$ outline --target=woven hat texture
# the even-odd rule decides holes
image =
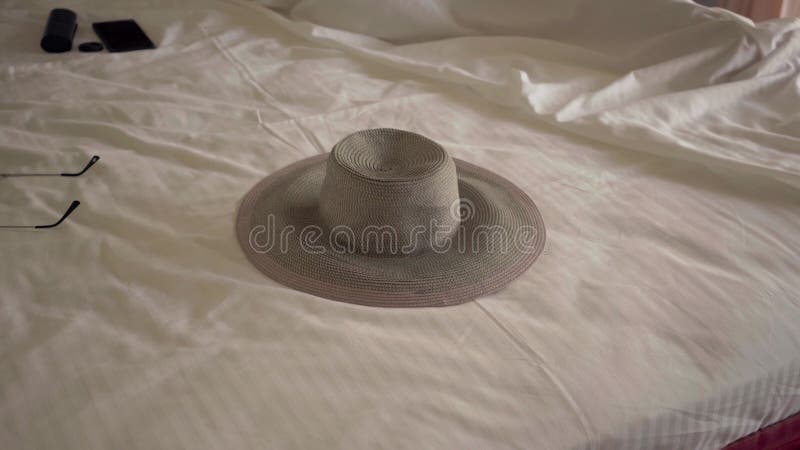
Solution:
[[[450,157],[438,143],[416,133],[386,128],[357,131],[338,142],[329,154],[304,159],[265,177],[244,196],[235,222],[238,241],[250,261],[269,278],[292,288],[333,300],[378,307],[421,307],[459,304],[499,290],[528,269],[544,248],[545,229],[542,217],[532,200],[513,183],[487,170]]]

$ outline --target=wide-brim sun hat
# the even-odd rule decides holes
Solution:
[[[329,153],[301,160],[267,176],[254,186],[242,200],[236,219],[236,235],[247,258],[264,274],[285,286],[332,300],[379,307],[425,307],[455,305],[498,291],[527,270],[544,249],[545,228],[540,212],[530,197],[512,182],[484,168],[450,157],[443,147],[427,137],[407,131],[384,128],[359,131],[344,137]]]

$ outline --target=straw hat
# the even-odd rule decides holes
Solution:
[[[337,301],[383,307],[413,307],[454,305],[497,291],[523,273],[541,253],[545,240],[545,229],[539,210],[525,193],[509,181],[485,169],[450,157],[438,143],[416,133],[392,129],[371,129],[353,133],[337,143],[329,154],[312,157],[292,164],[263,179],[243,198],[236,221],[237,238],[250,261],[268,277],[292,288]]]

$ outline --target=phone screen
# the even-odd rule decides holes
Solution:
[[[155,48],[154,44],[134,20],[122,20],[118,21],[94,23],[92,27],[107,49],[111,52],[120,52]]]

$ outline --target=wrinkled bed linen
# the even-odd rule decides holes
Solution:
[[[800,116],[797,106],[800,102],[800,19],[788,18],[758,23],[719,8],[704,8],[688,0],[631,1],[556,0],[479,2],[443,0],[393,4],[371,9],[369,0],[342,0],[335,2],[315,0],[283,1],[263,0],[266,5],[275,7],[301,22],[278,21],[281,25],[313,40],[342,48],[374,61],[450,83],[466,86],[488,100],[514,107],[571,132],[606,143],[665,156],[698,161],[722,170],[744,170],[800,186]]]
[[[755,26],[723,12],[679,6],[702,33],[688,38],[643,24],[638,33],[666,33],[684,46],[655,56],[657,39],[622,43],[658,68],[649,71],[608,62],[611,52],[583,51],[595,35],[563,45],[543,38],[490,36],[483,25],[460,20],[461,28],[443,30],[435,21],[419,36],[438,41],[418,42],[396,30],[386,36],[342,23],[312,24],[315,4],[274,12],[257,2],[170,1],[70,2],[80,21],[76,43],[92,39],[90,22],[134,17],[160,48],[123,54],[44,54],[37,46],[50,3],[42,1],[7,1],[0,17],[0,165],[5,172],[81,168],[93,153],[103,159],[81,178],[0,179],[0,217],[4,223],[47,223],[78,198],[83,205],[59,229],[0,232],[0,440],[5,448],[101,449],[298,448],[716,448],[800,410],[800,233],[797,175],[797,113],[790,103],[798,94],[795,21]],[[499,293],[463,305],[437,309],[386,310],[333,302],[290,290],[263,277],[240,252],[232,228],[238,201],[261,177],[299,159],[325,152],[344,135],[371,126],[414,130],[440,142],[455,157],[486,167],[515,182],[537,202],[548,229],[546,252],[526,274]],[[718,29],[739,41],[708,39]],[[586,52],[607,68],[587,65]]]

